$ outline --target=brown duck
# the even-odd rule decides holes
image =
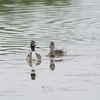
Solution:
[[[65,51],[61,50],[54,50],[55,46],[54,42],[51,42],[50,45],[50,53],[48,54],[50,57],[61,56],[66,56],[67,55]]]

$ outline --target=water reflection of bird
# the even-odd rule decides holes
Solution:
[[[31,74],[30,75],[32,80],[35,80],[36,79],[35,68],[37,61],[38,60],[32,60],[32,65]]]
[[[53,59],[51,59],[50,62],[50,69],[53,70],[55,69],[55,64]]]
[[[50,68],[52,71],[55,70],[55,63],[53,62],[60,62],[64,60],[62,59],[58,60],[50,59]]]
[[[61,50],[54,50],[55,46],[54,42],[51,42],[50,45],[50,53],[47,55],[51,57],[60,56],[66,56],[67,55],[65,51]]]
[[[42,64],[41,63],[41,61],[39,60],[32,60],[28,61],[26,60],[29,66],[32,67],[30,75],[32,80],[35,80],[36,76],[35,70],[35,66]]]

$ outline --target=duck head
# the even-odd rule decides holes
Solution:
[[[31,41],[30,46],[32,51],[35,51],[35,45],[36,47],[35,41]]]

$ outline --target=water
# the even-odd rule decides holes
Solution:
[[[40,1],[42,0],[30,1],[32,0],[26,1],[22,0],[14,1],[15,0],[9,1],[7,0],[3,1],[1,0],[0,3],[0,99],[4,100],[11,99],[23,99],[25,100],[30,99],[30,100],[34,99],[41,100],[41,99],[48,100],[81,100],[100,100],[100,94],[99,96],[100,88],[100,45],[100,15],[100,0],[64,0]],[[42,62],[34,68],[36,76],[34,81],[31,79],[32,69],[27,63],[25,59],[27,55],[30,51],[29,45],[31,40],[35,40],[37,45],[36,48],[36,52],[40,53],[42,57]],[[53,64],[54,66],[50,69],[50,62],[52,59],[46,56],[49,52],[49,42],[54,41],[57,49],[63,49],[68,52],[66,57],[56,58],[53,59]]]

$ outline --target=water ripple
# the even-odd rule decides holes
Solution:
[[[0,35],[1,39],[0,41],[1,45],[1,49],[2,51],[6,50],[6,53],[8,50],[8,53],[11,52],[11,49],[16,49],[16,52],[20,51],[22,52],[25,48],[23,47],[28,47],[30,41],[32,40],[36,40],[40,48],[47,46],[47,48],[50,41],[54,41],[59,44],[59,43],[62,44],[64,43],[64,47],[66,50],[65,46],[71,44],[81,45],[78,43],[81,42],[85,45],[86,43],[91,44],[91,41],[98,42],[96,43],[100,42],[98,36],[99,38],[99,17],[100,13],[97,13],[99,9],[99,5],[95,4],[97,3],[93,4],[91,1],[91,7],[89,6],[88,8],[88,4],[90,3],[86,3],[86,6],[82,5],[82,4],[81,0],[77,5],[75,2],[71,2],[66,5],[65,2],[61,1],[63,2],[55,2],[56,5],[52,5],[48,6],[44,3],[46,2],[32,2],[32,4],[26,5],[16,2],[19,4],[2,4],[3,9],[0,10],[1,14],[0,19],[2,19],[0,25],[0,30],[1,34]],[[60,44],[59,46],[61,48],[62,48]],[[45,44],[44,45],[44,46],[41,45]]]

